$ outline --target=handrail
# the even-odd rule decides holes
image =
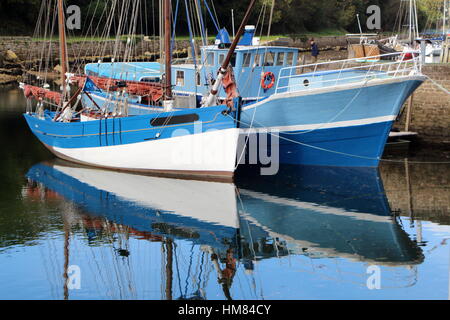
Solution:
[[[275,92],[278,93],[282,90],[292,92],[290,89],[298,88],[295,91],[300,90],[310,90],[311,88],[317,88],[317,86],[311,86],[313,83],[309,83],[300,89],[299,88],[300,83],[290,83],[290,79],[296,79],[308,77],[308,80],[315,80],[319,76],[324,76],[328,74],[333,74],[338,76],[331,79],[324,79],[316,80],[314,84],[321,84],[321,87],[336,85],[349,82],[367,81],[370,77],[374,78],[387,77],[393,78],[408,75],[413,73],[420,74],[421,67],[420,64],[420,58],[416,57],[406,60],[405,53],[400,53],[392,53],[361,58],[356,58],[310,64],[282,68],[279,72]],[[381,62],[382,57],[397,57],[397,60],[389,62]],[[373,60],[368,64],[351,66],[351,63],[359,63],[363,60]],[[351,71],[361,72],[361,75],[344,76]],[[308,68],[313,70],[307,73],[297,73],[297,71],[301,71]],[[334,65],[340,65],[340,67],[322,68],[324,66],[332,66]]]

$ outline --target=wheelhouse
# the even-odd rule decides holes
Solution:
[[[292,48],[260,45],[259,39],[254,37],[255,27],[247,26],[243,37],[231,59],[231,64],[240,94],[245,101],[253,101],[274,94],[276,89],[277,77],[283,68],[297,66],[298,56],[298,49]],[[190,102],[199,105],[201,97],[208,93],[208,88],[215,80],[217,73],[227,54],[229,46],[228,39],[224,41],[219,34],[215,44],[201,47],[200,56],[197,60],[189,59],[191,63],[176,64],[172,66],[173,91],[175,95],[189,97]],[[123,80],[158,82],[163,79],[163,65],[157,62],[113,62],[111,63],[94,63],[86,65],[85,70],[86,75],[105,77]],[[225,98],[225,93],[223,89],[218,94],[219,98]],[[264,83],[268,74],[272,75],[267,84]],[[225,34],[228,38],[226,31],[222,30]]]

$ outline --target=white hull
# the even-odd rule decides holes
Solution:
[[[46,146],[58,157],[78,163],[99,167],[126,171],[166,173],[171,174],[198,175],[214,177],[232,177],[236,167],[236,155],[239,132],[236,128],[222,130],[210,131],[203,133],[186,135],[159,140],[154,140],[131,144],[90,148],[63,148]]]

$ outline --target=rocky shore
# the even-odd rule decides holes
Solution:
[[[0,52],[0,85],[5,85],[15,83],[18,81],[20,81],[23,74],[24,68],[18,56],[11,50],[7,50],[4,52]]]

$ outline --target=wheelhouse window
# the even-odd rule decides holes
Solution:
[[[254,60],[253,67],[260,67],[262,66],[261,61],[261,56],[263,56],[263,54],[255,54]]]
[[[233,53],[233,54],[230,61],[230,65],[233,67],[235,67],[236,63],[236,53]]]
[[[218,58],[219,65],[222,65],[225,59],[225,54],[219,54],[219,60]]]
[[[294,60],[293,62],[294,57],[294,53],[293,52],[289,52],[287,55],[287,60],[286,62],[288,66],[293,66],[294,64]]]
[[[196,74],[196,85],[199,86],[201,85],[201,77],[200,72],[197,71]]]
[[[283,52],[279,52],[277,56],[277,60],[276,65],[279,66],[283,66],[284,64],[284,59],[285,53]]]
[[[209,66],[214,66],[214,52],[208,52],[206,58],[206,65]]]
[[[185,84],[184,71],[178,70],[176,72],[176,82],[177,86],[184,86]]]
[[[244,53],[243,56],[243,60],[242,67],[249,67],[251,62],[251,53]]]
[[[270,51],[265,54],[265,59],[264,66],[273,66],[274,64],[275,53]]]

